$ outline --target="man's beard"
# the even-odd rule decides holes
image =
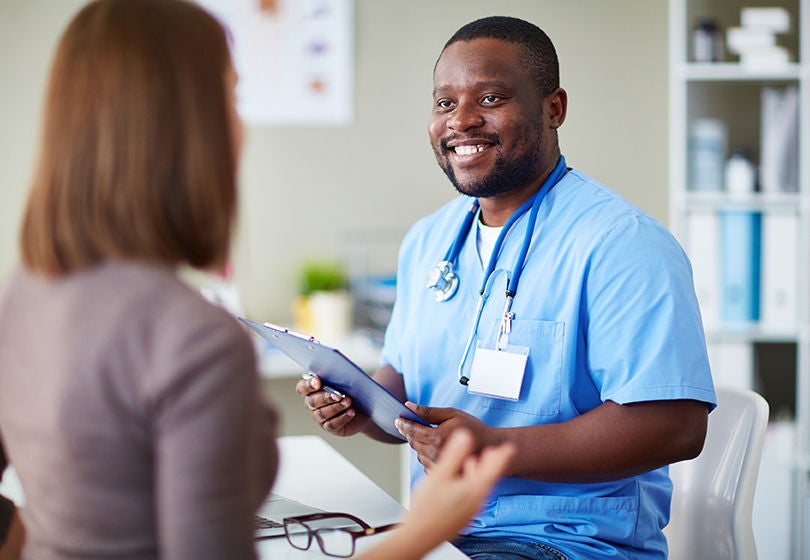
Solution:
[[[460,184],[450,163],[446,157],[436,159],[443,171],[459,193],[478,198],[488,198],[523,187],[538,179],[541,175],[540,146],[540,134],[538,129],[537,135],[529,148],[518,159],[511,161],[505,160],[500,150],[500,141],[496,134],[489,138],[495,142],[493,147],[497,152],[494,168],[490,173],[481,179],[464,184]],[[442,141],[442,153],[447,154],[446,141]]]

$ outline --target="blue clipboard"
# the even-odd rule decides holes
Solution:
[[[266,323],[260,324],[240,317],[239,320],[302,367],[306,372],[316,375],[326,385],[351,397],[353,405],[356,409],[366,415],[379,427],[391,436],[404,441],[405,439],[396,428],[394,423],[397,418],[402,418],[429,426],[424,420],[415,414],[386,389],[375,381],[358,366],[338,350],[320,343],[312,337],[291,331],[285,328]]]

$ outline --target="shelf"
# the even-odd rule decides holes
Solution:
[[[689,81],[797,81],[801,75],[801,65],[797,63],[792,63],[772,69],[746,66],[738,63],[683,63],[672,70],[678,78]]]
[[[757,325],[749,326],[718,326],[714,327],[710,326],[706,326],[706,337],[708,342],[735,342],[758,343],[798,343],[801,338],[797,328],[792,329],[786,328],[775,329]]]
[[[698,20],[713,19],[722,33],[742,24],[741,9],[752,4],[739,0],[669,0],[669,182],[670,226],[692,261],[697,296],[701,306],[710,361],[715,380],[757,389],[771,404],[772,424],[789,417],[790,429],[779,445],[783,455],[775,465],[773,456],[763,457],[763,464],[779,477],[779,483],[767,488],[775,479],[760,481],[755,502],[755,529],[760,556],[775,560],[810,559],[810,429],[810,166],[802,156],[810,143],[810,40],[810,0],[767,0],[764,6],[785,8],[790,16],[790,30],[775,37],[776,44],[789,50],[792,62],[771,67],[753,66],[737,62],[696,63],[688,59],[695,50],[693,31]],[[708,169],[717,177],[718,159],[710,157],[722,152],[723,162],[737,149],[744,149],[758,172],[765,159],[765,171],[757,182],[767,186],[767,192],[689,191],[695,173]],[[722,142],[717,135],[695,136],[695,122],[711,118],[723,125]],[[727,220],[724,211],[737,209],[757,214],[759,219],[745,221]],[[726,324],[722,317],[760,318],[749,323]],[[796,192],[778,192],[776,185],[790,185]],[[721,56],[731,58],[728,50]]]
[[[685,191],[683,204],[691,210],[714,211],[730,207],[736,207],[753,210],[770,211],[776,211],[794,214],[798,214],[803,195],[795,192],[787,193],[741,193]]]

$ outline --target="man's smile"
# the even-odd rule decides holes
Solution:
[[[457,162],[469,162],[477,160],[481,155],[497,145],[495,141],[488,139],[477,138],[460,141],[455,139],[441,141],[446,156]]]
[[[457,155],[469,155],[481,152],[491,146],[488,145],[478,144],[476,145],[463,145],[455,147],[454,150]]]

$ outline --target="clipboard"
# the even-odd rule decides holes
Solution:
[[[397,418],[402,418],[428,426],[430,425],[408,408],[384,387],[376,382],[358,366],[338,350],[320,343],[312,337],[267,323],[261,324],[239,317],[240,321],[258,334],[269,343],[289,357],[307,372],[315,375],[323,381],[324,388],[336,390],[351,397],[353,406],[388,434],[400,440],[406,441],[396,428],[394,423]]]

